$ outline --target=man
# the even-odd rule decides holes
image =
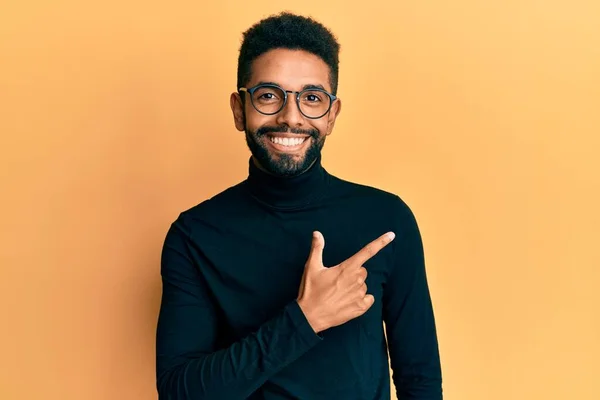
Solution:
[[[321,165],[321,150],[342,107],[337,94],[339,44],[329,30],[312,19],[285,13],[262,20],[245,33],[238,60],[238,89],[230,98],[235,127],[244,132],[251,154],[248,179],[182,213],[167,232],[162,257],[163,294],[157,330],[157,386],[160,399],[226,399],[377,400],[390,398],[388,347],[398,399],[442,399],[440,363],[434,318],[425,271],[422,242],[416,221],[409,207],[396,195],[336,178]],[[387,346],[382,322],[387,328]]]

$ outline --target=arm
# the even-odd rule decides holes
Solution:
[[[434,314],[427,281],[422,240],[416,220],[412,212],[401,199],[398,213],[397,226],[398,237],[395,242],[394,253],[394,264],[388,278],[383,298],[383,309],[390,354],[391,365],[398,398],[404,400],[442,400],[442,382],[440,361]]]
[[[225,348],[216,348],[216,342],[219,335],[217,309],[203,280],[192,260],[191,254],[193,250],[188,239],[188,231],[181,217],[171,227],[166,237],[162,253],[161,268],[163,291],[157,327],[156,357],[157,387],[160,400],[245,399],[273,375],[321,341],[310,326],[296,301],[290,303],[277,315],[258,328],[255,332]]]

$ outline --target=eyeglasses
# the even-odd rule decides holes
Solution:
[[[250,96],[253,107],[260,113],[266,115],[274,115],[281,111],[287,103],[288,93],[295,94],[296,103],[302,115],[310,119],[317,119],[322,117],[328,113],[331,108],[332,103],[338,98],[324,89],[316,88],[308,88],[301,91],[293,91],[285,90],[274,84],[260,84],[250,88],[238,88],[239,92],[247,92]]]

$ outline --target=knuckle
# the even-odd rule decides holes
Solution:
[[[369,307],[368,301],[364,298],[358,302],[358,309],[362,312],[366,311]]]
[[[371,257],[375,254],[376,250],[373,244],[369,244],[365,247],[365,251],[368,256]]]

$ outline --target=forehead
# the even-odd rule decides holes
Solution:
[[[329,78],[330,69],[328,65],[319,57],[311,53],[301,50],[279,49],[273,49],[263,54],[255,59],[252,64],[252,72],[250,81],[248,86],[252,86],[260,82],[274,82],[280,85],[287,90],[301,90],[304,85],[321,85],[327,90],[331,90]]]

